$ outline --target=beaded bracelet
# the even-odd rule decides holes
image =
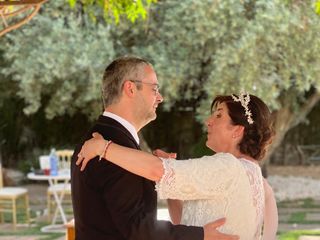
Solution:
[[[103,157],[104,159],[105,154],[106,156],[107,150],[112,143],[112,142],[110,139],[108,142],[107,140],[107,144],[106,142],[103,152],[99,155],[99,160],[100,162]]]

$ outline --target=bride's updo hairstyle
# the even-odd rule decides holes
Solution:
[[[267,150],[267,146],[271,143],[274,135],[273,123],[271,118],[271,114],[268,108],[264,102],[259,98],[253,95],[245,94],[238,95],[222,96],[218,96],[212,101],[211,108],[213,111],[218,103],[225,103],[227,106],[229,115],[234,125],[240,125],[244,126],[244,132],[243,137],[239,145],[240,153],[248,155],[257,160],[262,160],[265,155]]]

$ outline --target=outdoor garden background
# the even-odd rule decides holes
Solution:
[[[149,124],[140,134],[146,149],[162,148],[167,151],[178,153],[178,158],[190,158],[212,153],[205,147],[205,131],[203,120],[209,115],[211,99],[218,94],[239,93],[242,89],[262,98],[273,112],[277,134],[263,165],[264,172],[277,192],[282,192],[277,195],[280,218],[279,239],[293,240],[302,235],[320,236],[320,160],[310,160],[307,153],[301,152],[301,145],[320,145],[320,2],[315,0],[180,0],[136,1],[134,11],[112,12],[103,9],[102,1],[83,1],[49,0],[42,7],[39,13],[26,25],[0,38],[0,155],[7,183],[23,185],[36,192],[35,184],[22,177],[33,169],[39,168],[38,156],[49,153],[52,147],[59,149],[73,149],[102,110],[101,92],[100,85],[104,68],[116,57],[129,54],[143,57],[152,62],[157,73],[164,101],[158,109],[157,120]],[[33,228],[22,227],[15,232],[0,227],[0,236],[37,234],[43,239],[56,239],[60,235],[41,235],[38,229],[45,219],[40,216],[43,212],[39,206],[39,200],[46,207],[42,200],[30,198],[31,212],[34,219]],[[129,0],[116,1],[123,7],[131,5]],[[292,182],[294,191],[288,188]],[[21,176],[18,180],[11,176]]]

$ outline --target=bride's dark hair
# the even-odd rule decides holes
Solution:
[[[217,96],[213,101],[211,105],[211,109],[214,109],[217,103],[225,103],[228,109],[228,113],[234,125],[241,125],[245,127],[243,137],[239,145],[240,152],[244,154],[248,155],[257,160],[262,160],[265,155],[267,150],[267,146],[271,143],[274,135],[273,123],[270,111],[264,102],[259,98],[253,95],[250,95],[250,101],[248,104],[248,109],[251,110],[253,123],[249,124],[247,115],[245,115],[245,110],[241,103],[233,100],[232,96]]]

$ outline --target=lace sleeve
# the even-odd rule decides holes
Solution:
[[[156,185],[156,189],[160,198],[165,199],[169,198],[174,199],[186,200],[203,199],[210,199],[214,195],[222,194],[227,191],[232,192],[236,189],[234,182],[236,182],[239,176],[239,172],[240,163],[233,155],[224,153],[219,153],[212,156],[206,156],[198,159],[182,160],[162,159],[165,172],[160,181]]]

